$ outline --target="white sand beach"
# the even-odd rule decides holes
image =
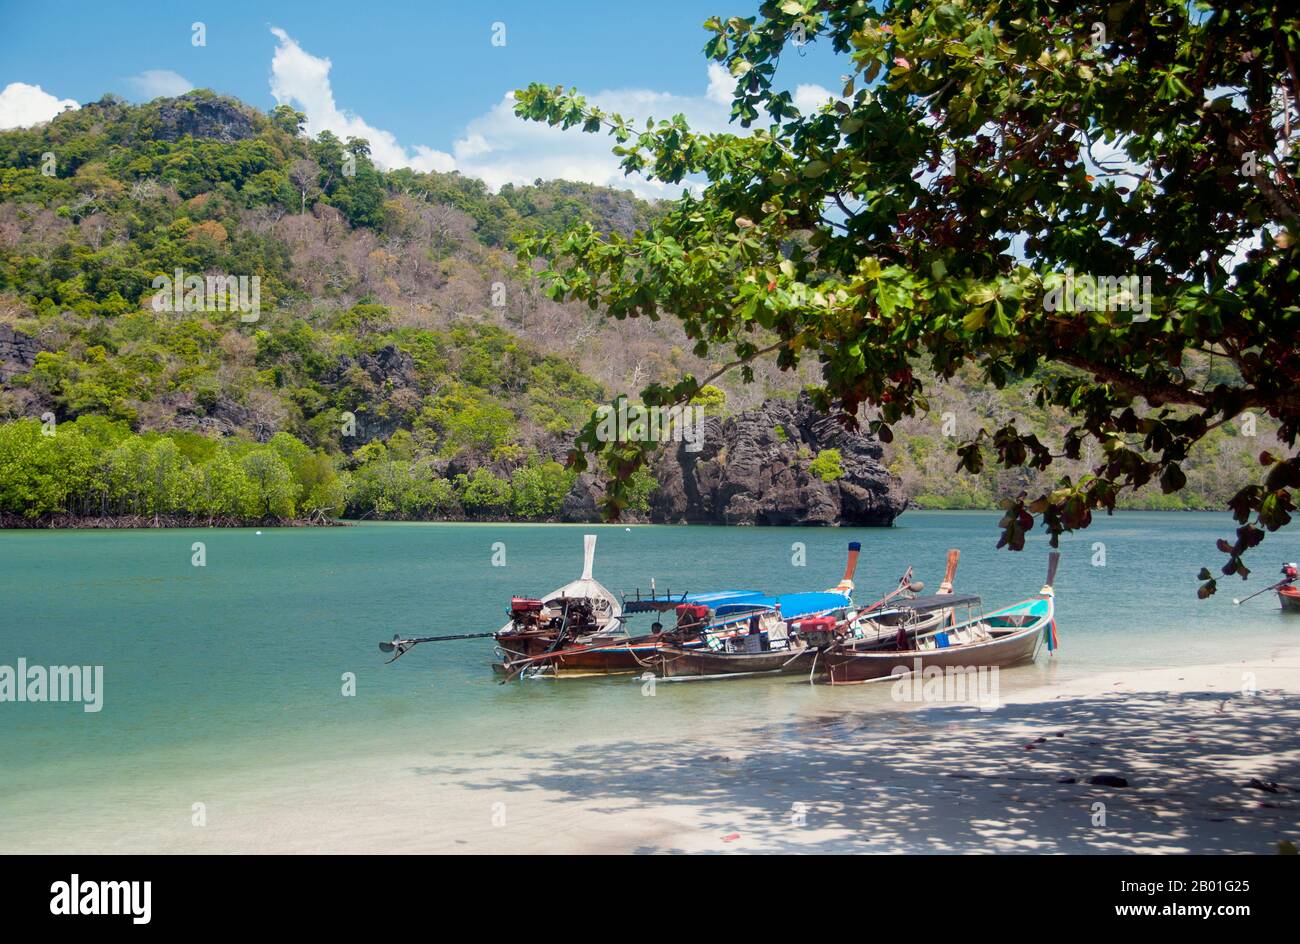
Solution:
[[[1116,671],[1016,692],[995,712],[943,705],[801,717],[793,723],[682,741],[630,738],[506,756],[490,751],[456,755],[394,754],[359,759],[355,765],[299,765],[221,781],[210,778],[124,799],[116,819],[71,807],[37,833],[6,841],[6,851],[283,853],[288,852],[490,853],[827,852],[959,852],[1038,853],[1118,852],[1275,853],[1281,840],[1300,843],[1300,648],[1279,648],[1267,657],[1236,663],[1141,671]],[[190,823],[190,798],[205,801],[206,826]],[[1125,778],[1127,786],[1089,785],[1089,778],[1105,774]],[[162,807],[175,811],[163,817],[145,812]]]

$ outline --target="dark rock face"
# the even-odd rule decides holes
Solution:
[[[727,419],[705,418],[699,451],[688,451],[686,443],[668,444],[652,470],[660,486],[652,496],[648,521],[655,523],[694,523],[742,525],[889,526],[906,506],[899,481],[882,465],[883,446],[868,434],[845,430],[834,418],[818,413],[808,399],[802,398],[795,402],[767,401],[762,407]],[[564,502],[561,517],[565,521],[599,521],[600,485],[588,474],[581,475]],[[840,452],[843,476],[829,483],[808,472],[809,463],[820,451],[833,448]],[[628,514],[628,521],[647,520],[640,515]]]
[[[357,419],[357,442],[362,444],[377,440],[385,441],[403,425],[404,414],[418,402],[418,383],[413,356],[390,343],[374,353],[363,352],[355,359],[346,355],[325,375],[325,383],[341,386],[350,383],[367,391],[366,401],[353,408]],[[357,385],[353,371],[363,371],[365,376]]]
[[[819,413],[805,396],[794,402],[768,401],[759,408],[724,420],[709,418],[705,420],[702,450],[689,452],[685,443],[673,445],[654,468],[661,487],[652,497],[651,522],[774,525],[828,525],[889,526],[905,506],[899,481],[882,465],[882,445],[867,433],[847,431],[835,418]],[[838,449],[844,475],[829,483],[807,471],[812,458],[825,449]]]
[[[356,361],[362,369],[366,371],[377,385],[390,384],[394,387],[414,387],[416,383],[414,360],[410,354],[390,343],[381,348],[375,354],[361,353]]]
[[[195,402],[192,396],[184,395],[173,402],[176,412],[167,425],[171,428],[180,429],[221,437],[234,436],[246,431],[258,442],[266,442],[279,430],[260,420],[253,410],[227,397],[223,397],[206,409]]]
[[[40,347],[36,340],[24,334],[18,333],[6,324],[0,324],[0,382],[7,381],[16,376],[29,372],[33,366]]]
[[[562,504],[559,516],[560,521],[576,523],[583,522],[594,522],[602,520],[598,504],[601,493],[600,489],[593,476],[588,473],[582,473],[577,478]]]
[[[173,141],[189,136],[229,143],[253,137],[256,133],[256,128],[250,116],[232,102],[222,99],[185,95],[163,103],[159,113],[160,124],[155,134],[160,140]]]

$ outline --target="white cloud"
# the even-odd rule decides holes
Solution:
[[[331,60],[308,53],[281,28],[271,27],[278,44],[271,65],[270,90],[278,103],[290,104],[307,114],[307,131],[311,136],[327,129],[341,138],[352,136],[368,139],[375,162],[384,168],[409,167],[418,170],[456,171],[482,180],[494,191],[506,183],[526,184],[538,179],[566,179],[630,190],[649,198],[677,197],[684,187],[697,188],[695,181],[675,186],[649,181],[639,175],[625,175],[611,150],[615,142],[606,133],[588,134],[577,128],[561,129],[515,117],[513,94],[508,92],[486,112],[471,120],[453,143],[450,154],[424,146],[404,147],[391,132],[373,127],[360,116],[342,109],[335,101],[330,82]],[[722,64],[710,62],[706,82],[697,95],[682,95],[646,89],[615,89],[586,94],[587,101],[608,113],[619,113],[641,128],[647,118],[666,119],[682,113],[694,132],[744,131],[729,124],[732,96],[736,81]],[[835,95],[821,85],[798,85],[793,97],[800,110],[813,111]]]
[[[513,93],[507,93],[490,111],[472,120],[454,146],[459,172],[482,179],[494,191],[505,183],[530,184],[536,179],[565,179],[631,190],[646,198],[676,197],[682,188],[645,180],[641,175],[625,175],[619,165],[619,158],[610,151],[615,142],[606,133],[587,134],[576,128],[565,130],[515,117]],[[589,102],[608,112],[616,112],[643,123],[647,117],[664,118],[683,112],[694,130],[717,130],[724,126],[730,108],[710,100],[707,95],[691,98],[643,90],[605,91],[587,97]]]
[[[631,190],[646,198],[675,198],[684,186],[671,186],[635,175],[624,175],[617,156],[610,152],[615,142],[607,133],[591,134],[576,128],[562,130],[515,117],[513,96],[508,94],[487,113],[471,121],[454,147],[459,171],[482,179],[495,190],[505,183],[531,183],[535,178],[551,179],[560,178]],[[642,89],[607,90],[585,95],[589,103],[632,120],[633,128],[643,128],[646,118],[665,119],[682,113],[693,132],[746,132],[738,126],[730,124],[731,102],[736,80],[719,63],[709,63],[705,88],[697,95],[681,95]],[[800,111],[811,112],[837,96],[819,84],[798,85],[792,97]],[[685,186],[698,190],[699,183],[691,180]]]
[[[829,101],[837,97],[833,92],[818,84],[799,84],[791,98],[794,104],[803,114],[811,114],[823,106]]]
[[[332,61],[308,53],[282,29],[274,26],[271,31],[279,43],[272,60],[270,86],[277,103],[292,105],[305,113],[307,133],[314,136],[327,129],[345,141],[349,137],[365,138],[370,144],[372,159],[382,168],[408,167],[421,171],[448,171],[455,168],[455,161],[450,154],[420,145],[409,150],[400,144],[392,133],[369,125],[360,117],[337,107],[329,78]]]
[[[46,92],[39,86],[13,81],[0,92],[0,130],[29,126],[48,121],[64,110],[78,108],[78,103],[70,99],[61,100]]]
[[[585,133],[578,128],[562,129],[515,117],[513,93],[507,93],[491,110],[469,122],[454,148],[459,172],[482,179],[494,190],[506,183],[530,183],[537,179],[565,179],[630,190],[645,198],[673,198],[685,188],[696,184],[672,185],[647,180],[639,174],[625,175],[612,151],[615,142],[607,133]],[[630,120],[634,128],[642,128],[647,118],[666,119],[682,113],[693,131],[706,133],[740,129],[729,126],[731,98],[735,80],[717,63],[709,65],[707,84],[698,95],[681,95],[645,89],[606,90],[586,95],[588,102],[608,113],[618,113]]]
[[[457,160],[467,160],[490,151],[491,147],[480,133],[472,133],[455,142],[453,150]]]
[[[730,104],[737,80],[730,74],[729,70],[719,63],[711,61],[708,66],[708,81],[707,98],[715,103]]]
[[[128,83],[142,99],[151,100],[155,98],[179,96],[193,89],[193,84],[176,72],[169,70],[147,70],[127,79]]]

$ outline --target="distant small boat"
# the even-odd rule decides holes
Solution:
[[[1281,569],[1282,580],[1254,592],[1243,598],[1233,598],[1233,605],[1240,605],[1271,591],[1277,592],[1282,612],[1300,612],[1300,587],[1295,586],[1296,581],[1300,578],[1300,565],[1293,563],[1284,563]]]
[[[1037,596],[999,610],[915,637],[910,648],[865,651],[841,645],[830,649],[822,655],[824,680],[832,684],[853,684],[894,677],[932,667],[948,668],[1007,667],[1032,662],[1044,641],[1054,648],[1054,580],[1059,558],[1059,552],[1051,552],[1047,580]]]
[[[1295,563],[1287,563],[1282,566],[1283,581],[1277,588],[1281,609],[1286,612],[1300,612],[1300,587],[1296,587],[1294,583],[1300,575],[1300,566]]]

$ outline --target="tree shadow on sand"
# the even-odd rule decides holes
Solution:
[[[632,842],[636,852],[674,852],[688,836],[691,850],[841,852],[1276,852],[1279,840],[1300,838],[1300,698],[1271,691],[1248,697],[1207,692],[1188,694],[1142,693],[1004,706],[992,713],[957,706],[840,714],[749,731],[721,749],[714,744],[632,741],[586,746],[566,752],[529,752],[526,770],[486,776],[481,768],[419,767],[416,773],[454,777],[464,787],[490,791],[546,790],[557,830],[591,822],[591,816],[642,807],[681,825],[667,841]],[[1099,773],[1125,778],[1127,787],[1088,784]]]

